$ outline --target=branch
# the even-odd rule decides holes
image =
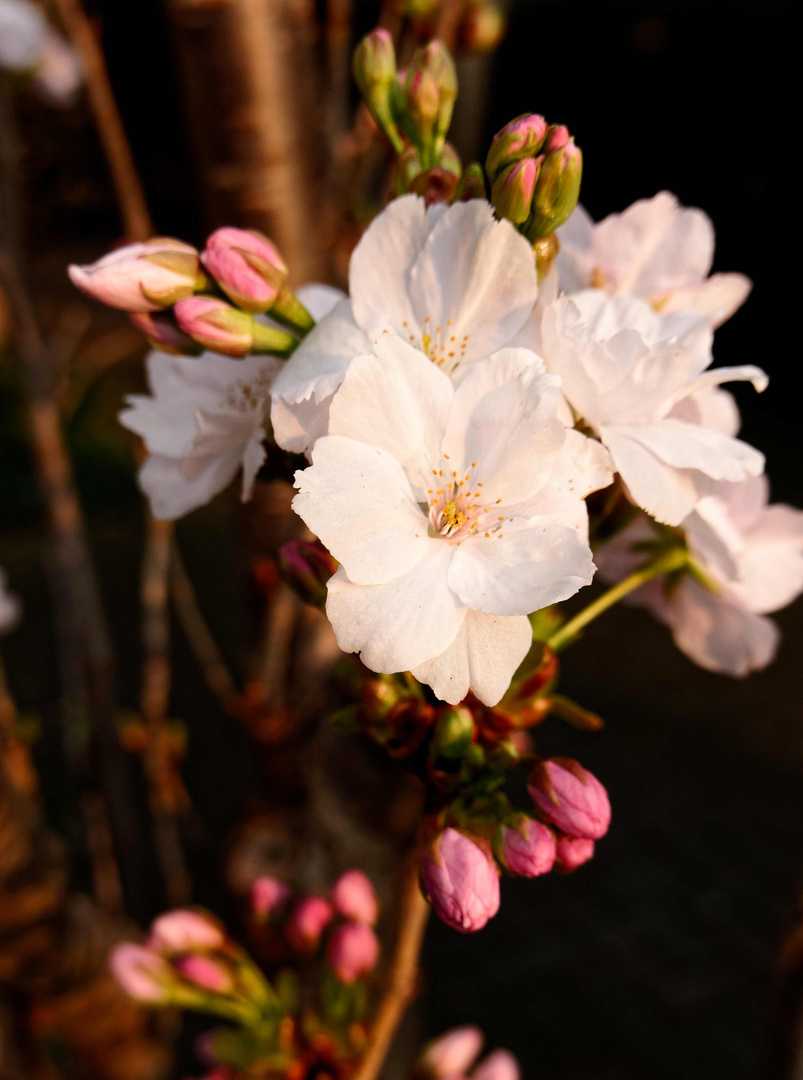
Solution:
[[[398,1027],[408,1007],[416,995],[418,987],[419,957],[430,909],[421,892],[418,877],[418,860],[414,855],[406,868],[401,905],[399,929],[385,993],[379,1005],[372,1027],[366,1052],[353,1076],[353,1080],[377,1080]]]

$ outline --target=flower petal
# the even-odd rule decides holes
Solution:
[[[419,352],[394,335],[382,335],[376,345],[376,354],[359,357],[351,365],[330,407],[329,431],[381,448],[394,457],[407,474],[419,500],[424,501],[431,479],[431,463],[439,460],[441,445],[454,390],[448,377]]]
[[[366,586],[350,583],[342,566],[329,582],[326,610],[341,649],[347,652],[360,652],[362,661],[375,672],[390,673],[411,669],[444,652],[459,632],[466,610],[448,586],[447,575],[454,551],[453,546],[440,540],[431,539],[426,555],[405,574],[385,584]]]
[[[707,316],[714,330],[731,317],[746,300],[752,289],[752,282],[744,275],[737,273],[720,273],[713,275],[706,280],[686,287],[676,288],[669,292],[660,304],[660,312],[667,313],[678,311],[691,311]]]
[[[678,469],[696,469],[716,480],[738,481],[761,474],[764,467],[764,455],[748,444],[721,433],[673,419],[667,419],[656,423],[639,425],[616,424],[604,430],[603,441],[610,446],[609,437],[612,432],[638,442],[649,450],[664,463]]]
[[[526,616],[495,616],[469,610],[453,643],[440,655],[414,668],[411,672],[416,679],[429,685],[437,697],[451,704],[459,704],[471,690],[486,706],[496,705],[508,688],[514,674],[532,645],[532,629]]]
[[[431,230],[410,274],[410,292],[419,328],[433,336],[440,327],[442,340],[455,337],[454,350],[444,349],[444,356],[455,350],[454,363],[471,364],[507,344],[522,327],[530,314],[538,293],[537,276],[531,247],[507,220],[495,221],[491,205],[484,200],[470,200],[450,207]]]
[[[474,610],[496,615],[526,614],[566,599],[591,582],[595,570],[590,549],[573,528],[553,524],[547,520],[535,518],[518,526],[505,525],[501,532],[487,536],[473,535],[460,544],[449,571],[449,585],[466,605]]]
[[[314,396],[317,401],[332,394],[342,380],[342,376],[353,357],[372,351],[371,344],[355,323],[350,302],[342,299],[310,332],[301,344],[280,369],[271,388],[272,399],[281,398],[289,404],[299,403]]]
[[[149,457],[138,473],[139,486],[149,499],[152,515],[159,520],[175,520],[208,503],[232,482],[242,463],[240,455],[232,454],[206,459],[205,467],[190,479],[183,475],[175,458],[154,454]]]
[[[298,492],[293,501],[293,508],[343,566],[351,582],[362,585],[382,584],[402,575],[423,557],[429,545],[427,520],[419,508],[406,476],[397,461],[382,449],[337,435],[323,437],[315,443],[310,467],[295,474]]]

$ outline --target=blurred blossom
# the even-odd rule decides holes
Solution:
[[[109,962],[112,973],[119,984],[131,997],[141,1001],[155,1003],[168,1000],[170,984],[175,981],[172,970],[165,960],[149,948],[130,943],[123,943],[116,946],[111,952]]]
[[[512,1054],[505,1050],[500,1049],[493,1052],[481,1061],[471,1074],[471,1080],[520,1080],[521,1074],[518,1062]]]
[[[339,877],[333,889],[332,900],[335,909],[342,917],[371,926],[375,925],[378,915],[379,905],[375,890],[368,877],[361,870],[353,869],[345,872]]]
[[[13,629],[17,624],[21,615],[21,606],[17,597],[7,589],[7,576],[4,570],[0,566],[0,633],[5,633]]]
[[[332,919],[334,914],[332,906],[327,900],[318,896],[308,896],[297,900],[292,909],[286,927],[287,938],[295,949],[304,953],[311,953],[317,949],[324,931]]]
[[[416,1069],[435,1080],[446,1080],[466,1074],[481,1051],[484,1041],[484,1035],[478,1027],[467,1025],[450,1030],[429,1043],[418,1060]]]
[[[226,937],[223,929],[217,920],[210,916],[193,910],[178,909],[159,916],[152,924],[148,944],[151,948],[166,952],[181,952],[197,950],[212,950],[220,947],[225,943]]]
[[[188,981],[202,989],[213,993],[224,994],[230,993],[234,986],[231,974],[222,964],[207,956],[196,954],[192,954],[178,958],[174,965],[177,971]]]
[[[263,876],[254,881],[251,890],[251,898],[252,910],[258,918],[265,919],[275,916],[286,907],[292,895],[292,891],[287,884],[272,876]]]
[[[335,929],[328,941],[326,955],[328,965],[339,980],[347,984],[351,984],[370,973],[376,965],[379,957],[379,943],[375,934],[371,927],[359,922],[344,922]]]

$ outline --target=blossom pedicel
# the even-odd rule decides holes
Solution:
[[[278,355],[288,355],[297,346],[297,339],[290,334],[263,324],[248,313],[210,296],[193,296],[176,303],[174,309],[175,317],[181,330],[203,347],[231,357],[244,357],[251,353],[270,353]]]

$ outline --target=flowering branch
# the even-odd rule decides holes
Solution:
[[[570,644],[587,625],[619,601],[654,578],[682,568],[688,564],[688,554],[684,548],[674,548],[654,559],[632,573],[607,591],[561,627],[550,637],[547,643],[552,650],[557,653]]]

